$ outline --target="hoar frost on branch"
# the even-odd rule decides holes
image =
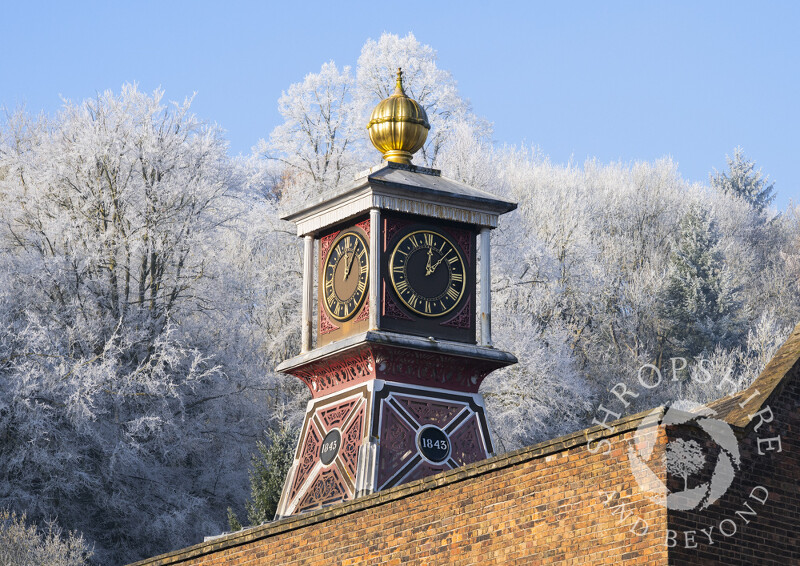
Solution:
[[[263,373],[246,378],[231,371],[246,364],[228,357],[230,345],[212,335],[237,313],[214,292],[222,273],[236,270],[219,266],[221,248],[232,240],[229,231],[245,210],[230,190],[246,184],[245,166],[229,159],[218,129],[206,126],[189,113],[189,102],[164,106],[160,90],[149,96],[127,84],[119,96],[108,92],[79,104],[67,103],[57,118],[34,120],[20,112],[4,124],[0,152],[0,271],[4,283],[0,292],[0,385],[0,505],[8,505],[38,521],[57,516],[63,527],[83,532],[96,546],[95,560],[100,563],[124,562],[154,554],[177,544],[188,544],[224,522],[224,504],[243,492],[250,446],[268,421],[258,413],[264,401],[247,392],[268,386]]]
[[[313,194],[336,185],[356,172],[360,160],[355,147],[358,136],[352,100],[353,81],[349,67],[344,67],[340,72],[334,62],[324,63],[319,73],[309,73],[302,82],[291,85],[281,96],[278,102],[279,110],[285,121],[271,132],[269,143],[262,140],[257,147],[259,152],[286,165],[290,176],[299,176],[301,183],[308,184]]]

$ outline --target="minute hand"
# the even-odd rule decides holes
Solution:
[[[345,266],[345,270],[344,279],[346,280],[352,268],[352,265],[356,255],[356,253],[355,248],[352,253],[349,261]]]
[[[441,257],[436,263],[429,267],[426,267],[426,276],[433,274],[436,269],[441,263],[443,261],[448,257],[446,256]]]

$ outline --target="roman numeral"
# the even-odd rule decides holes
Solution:
[[[433,246],[433,234],[427,233],[423,235],[425,245],[431,247]]]
[[[431,305],[429,301],[425,301],[424,308],[425,313],[431,313]]]
[[[454,287],[449,287],[447,290],[447,296],[454,300],[458,298],[459,293],[458,292]]]
[[[449,265],[450,263],[451,265],[454,263],[459,259],[457,258],[459,257],[455,256],[451,258],[445,258]]]
[[[404,266],[396,266],[394,267],[393,268],[393,272],[396,273],[402,274],[403,272]]]
[[[357,289],[358,292],[362,293],[365,291],[366,287],[366,280],[361,279],[358,284]]]
[[[409,297],[408,302],[409,306],[416,309],[416,305],[419,299],[418,295],[411,293],[413,294]]]
[[[408,286],[408,284],[406,280],[402,280],[395,284],[396,289],[399,293],[403,293],[407,290]]]
[[[418,241],[417,241],[415,236],[411,236],[409,239],[409,240],[414,248],[418,247],[419,246]]]
[[[364,264],[360,265],[360,274],[363,275],[367,273],[368,271],[368,266],[367,264]]]
[[[452,280],[458,282],[464,281],[463,280],[463,274],[459,273],[452,273],[451,276]]]

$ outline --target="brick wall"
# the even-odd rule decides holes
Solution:
[[[393,564],[539,564],[628,563],[640,565],[666,564],[665,546],[666,510],[643,497],[636,487],[625,457],[627,444],[641,418],[636,416],[621,421],[614,434],[595,428],[404,485],[350,502],[236,533],[183,550],[137,563],[155,565],[350,564],[375,563]],[[611,442],[611,452],[592,454],[586,449],[586,434],[607,436]],[[648,522],[646,533],[641,522],[635,534],[631,532],[636,517]],[[656,450],[662,450],[666,438],[660,438]]]
[[[669,511],[668,528],[673,531],[669,564],[682,565],[752,564],[784,566],[800,564],[800,434],[800,381],[796,366],[766,402],[748,414],[754,414],[762,409],[764,418],[772,416],[772,423],[765,422],[755,430],[762,419],[756,415],[742,431],[739,445],[743,462],[729,490],[717,503],[702,511]],[[736,399],[746,407],[746,395],[740,394]],[[780,453],[775,440],[780,437]]]

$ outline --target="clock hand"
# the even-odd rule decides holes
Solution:
[[[356,254],[354,249],[351,254],[350,261],[346,264],[344,277],[346,280],[351,270],[353,262],[355,258]]]
[[[426,275],[428,275],[431,269],[432,252],[432,248],[428,248],[428,255],[426,267]]]
[[[436,269],[441,263],[443,261],[447,258],[444,256],[439,260],[432,266],[428,268],[426,268],[426,276],[428,276],[434,273]]]

